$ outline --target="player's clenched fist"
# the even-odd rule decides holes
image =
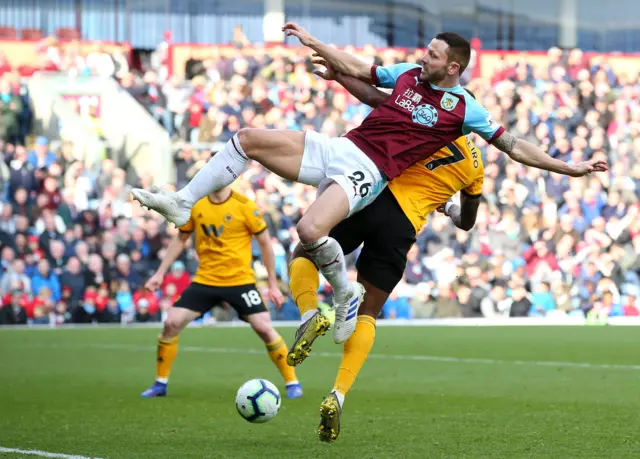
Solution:
[[[162,284],[163,280],[163,276],[158,273],[155,273],[145,284],[145,289],[146,289],[153,292],[160,288]]]

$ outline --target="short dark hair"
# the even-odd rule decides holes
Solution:
[[[469,64],[471,55],[471,45],[469,41],[462,36],[454,32],[443,32],[436,35],[435,39],[444,41],[448,46],[447,53],[449,61],[454,61],[458,63],[460,67],[460,74],[463,73]]]

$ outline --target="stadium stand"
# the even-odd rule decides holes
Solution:
[[[142,290],[143,282],[158,265],[175,230],[129,201],[130,186],[150,185],[154,178],[140,170],[134,171],[108,156],[90,168],[74,154],[72,137],[56,142],[30,135],[31,117],[27,80],[39,68],[67,74],[111,76],[166,129],[174,143],[175,186],[182,187],[222,144],[243,126],[315,130],[339,136],[360,124],[371,110],[337,87],[312,76],[310,60],[296,48],[248,46],[199,48],[183,61],[171,61],[178,54],[160,46],[143,72],[134,71],[125,48],[117,46],[108,49],[49,39],[31,43],[34,60],[26,64],[0,54],[0,286],[1,298],[0,324],[158,321],[184,287],[188,274],[198,266],[194,251],[188,250],[176,264],[158,296]],[[571,179],[519,166],[478,138],[486,169],[484,196],[475,229],[468,233],[456,230],[446,217],[434,215],[419,235],[402,280],[383,310],[385,318],[541,316],[639,316],[638,300],[640,285],[640,162],[640,88],[637,71],[609,56],[550,48],[546,54],[485,53],[467,76],[468,86],[493,115],[513,133],[545,146],[550,155],[573,162],[596,156],[608,158],[612,171],[583,179]],[[295,222],[315,198],[315,190],[287,182],[254,164],[244,175],[238,189],[255,199],[268,221],[284,289],[288,256],[297,241]],[[349,50],[370,61],[386,65],[402,61],[417,62],[421,50],[360,48]],[[290,301],[272,315],[281,320],[298,319],[298,310]],[[254,250],[256,270],[264,277],[258,250]],[[326,302],[331,298],[326,282],[320,292]]]

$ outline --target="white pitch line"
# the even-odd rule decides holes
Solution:
[[[508,360],[485,358],[469,358],[423,355],[383,354],[370,354],[369,358],[375,359],[409,361],[419,361],[449,363],[458,363],[500,365],[537,366],[552,367],[579,368],[606,370],[640,371],[640,365],[624,364],[603,364],[584,362]],[[188,346],[180,346],[180,351],[207,353],[228,354],[263,355],[265,350],[257,349]],[[142,351],[147,352],[156,350],[156,346],[117,344],[82,344],[83,348],[110,350]],[[22,348],[54,348],[77,349],[77,346],[71,345],[43,344],[18,346]],[[342,353],[328,352],[314,352],[311,356],[332,358],[341,357]]]
[[[58,453],[53,453],[45,451],[37,450],[25,450],[12,448],[0,447],[0,453],[11,453],[27,455],[33,455],[43,457],[53,458],[70,459],[102,459],[97,457],[92,456],[92,457],[85,456],[64,454]]]

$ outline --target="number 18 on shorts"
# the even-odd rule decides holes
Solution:
[[[266,307],[260,294],[255,284],[249,284],[240,286],[220,287],[212,286],[196,283],[191,283],[175,304],[175,307],[182,307],[203,314],[207,312],[216,306],[220,306],[225,302],[232,306],[240,318],[254,314],[267,311]]]

